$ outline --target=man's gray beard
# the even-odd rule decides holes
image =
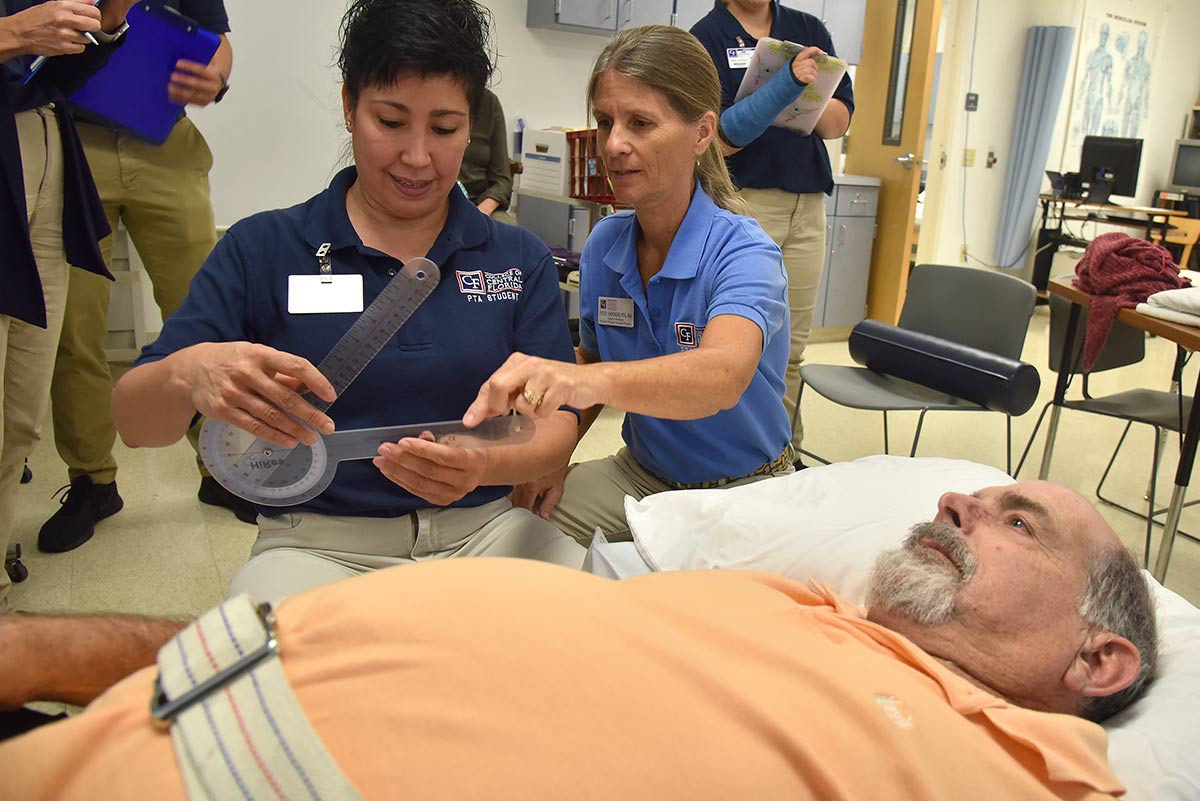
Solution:
[[[953,614],[958,591],[974,575],[976,563],[957,528],[945,523],[930,521],[914,525],[901,547],[882,553],[877,559],[869,579],[867,599],[868,607],[882,609],[924,625],[936,625],[949,621]],[[922,539],[933,540],[946,551],[961,573],[948,566],[941,555],[919,544]]]

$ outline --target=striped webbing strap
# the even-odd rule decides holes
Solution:
[[[205,613],[163,647],[157,657],[159,673],[151,706],[154,717],[170,726],[174,748],[190,801],[360,801],[361,797],[342,772],[310,724],[284,673],[274,628],[274,616],[268,604],[257,605],[245,593]]]

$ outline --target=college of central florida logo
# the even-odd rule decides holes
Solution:
[[[518,300],[523,288],[521,269],[515,267],[499,273],[480,271],[455,271],[459,290],[469,302],[481,303],[508,300]]]
[[[694,348],[698,346],[702,337],[705,328],[686,322],[677,322],[675,325],[677,339],[677,343],[681,348],[686,349]]]

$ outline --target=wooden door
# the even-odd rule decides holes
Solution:
[[[868,0],[864,27],[862,60],[857,69],[854,84],[856,108],[848,140],[845,167],[846,173],[878,177],[882,182],[877,216],[878,230],[872,253],[868,301],[868,317],[894,324],[898,320],[905,294],[914,237],[914,223],[937,43],[937,26],[941,17],[942,0]],[[908,46],[893,47],[899,35]],[[889,114],[889,94],[893,96]]]

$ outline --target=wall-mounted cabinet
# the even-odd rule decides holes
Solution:
[[[782,0],[782,5],[809,13],[822,20],[830,32],[837,55],[852,64],[857,64],[861,61],[863,33],[866,9],[866,0]],[[712,0],[675,0],[674,24],[688,30],[714,7]]]
[[[606,36],[625,28],[651,24],[670,24],[676,0],[527,0],[527,28],[545,28]]]

